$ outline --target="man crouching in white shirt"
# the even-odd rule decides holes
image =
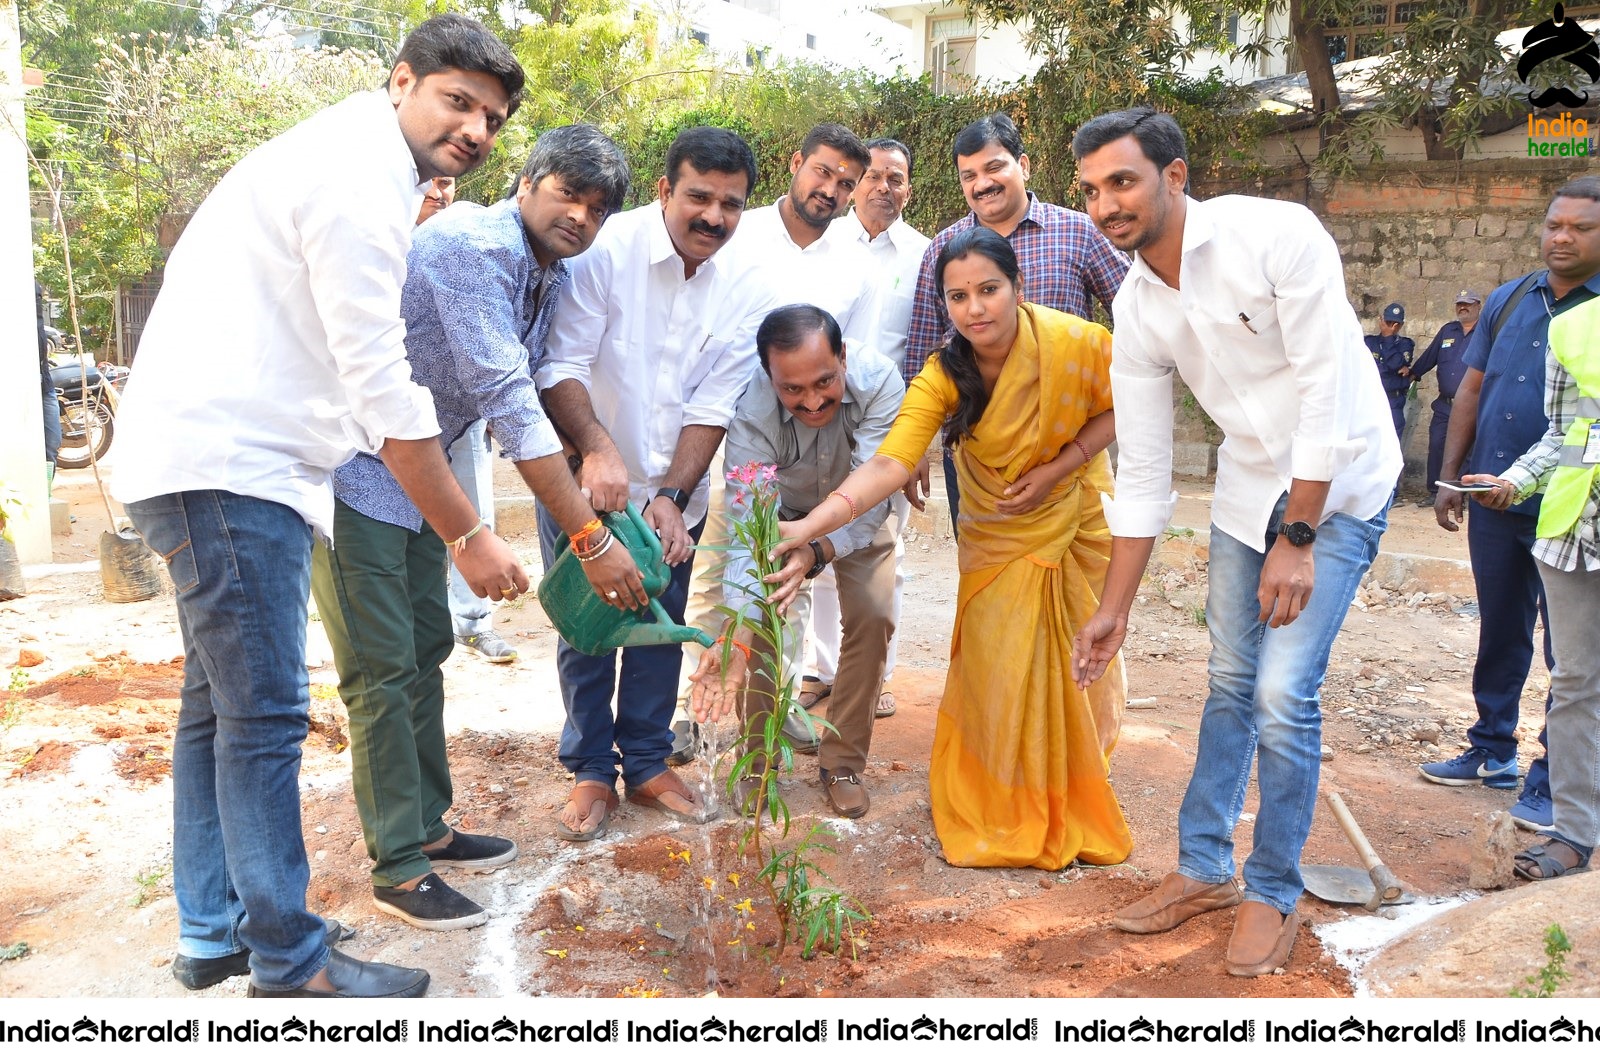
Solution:
[[[527,577],[507,546],[485,529],[448,470],[430,395],[410,380],[400,292],[414,223],[425,189],[435,177],[464,175],[485,160],[501,127],[520,102],[524,73],[506,46],[472,19],[447,14],[422,23],[405,41],[386,89],[350,97],[255,150],[228,173],[200,208],[169,260],[119,418],[115,491],[147,543],[166,560],[175,588],[185,654],[185,681],[174,753],[174,881],[181,927],[174,977],[193,990],[250,971],[252,997],[415,997],[427,990],[427,972],[355,960],[329,948],[341,930],[307,911],[308,864],[301,827],[298,775],[309,705],[305,650],[312,538],[332,535],[331,473],[360,449],[376,452],[442,539],[475,593],[505,598],[527,589]]]
[[[1119,427],[1116,498],[1105,502],[1114,545],[1101,606],[1075,637],[1074,676],[1082,687],[1100,676],[1124,639],[1129,611],[1153,546],[1171,516],[1173,373],[1180,374],[1224,435],[1214,493],[1206,616],[1213,648],[1195,768],[1179,813],[1179,863],[1152,894],[1122,910],[1113,921],[1121,931],[1148,933],[1168,930],[1202,912],[1238,905],[1226,959],[1229,974],[1248,977],[1269,973],[1287,962],[1299,926],[1300,856],[1311,825],[1320,765],[1320,690],[1332,645],[1361,579],[1376,554],[1401,459],[1386,402],[1346,295],[1340,259],[1332,239],[1310,211],[1296,204],[1233,195],[1201,202],[1189,198],[1184,136],[1172,118],[1143,107],[1099,116],[1081,128],[1072,143],[1088,213],[1112,244],[1135,258],[1114,303],[1112,382]],[[1260,801],[1242,892],[1234,880],[1233,833],[1245,801],[1252,759],[1257,760]]]

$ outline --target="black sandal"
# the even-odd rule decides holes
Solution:
[[[1569,842],[1553,836],[1546,835],[1541,837],[1546,841],[1514,855],[1514,875],[1532,881],[1551,880],[1562,876],[1588,871],[1590,857],[1584,854]],[[1549,849],[1554,845],[1560,845],[1578,856],[1578,863],[1568,866]]]

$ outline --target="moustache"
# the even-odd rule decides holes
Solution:
[[[689,225],[690,231],[716,239],[725,239],[727,235],[726,226],[713,226],[699,220],[694,220]]]
[[[1587,93],[1577,94],[1562,86],[1555,86],[1538,95],[1531,96],[1529,102],[1534,108],[1544,108],[1559,104],[1575,109],[1585,106],[1589,98]]]
[[[815,409],[802,405],[797,410],[807,415],[817,415],[833,407],[837,403],[832,399],[828,399]]]

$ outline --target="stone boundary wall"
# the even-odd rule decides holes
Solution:
[[[1440,327],[1454,318],[1453,299],[1462,288],[1474,288],[1484,298],[1496,287],[1540,266],[1538,231],[1553,190],[1574,177],[1600,172],[1600,165],[1585,166],[1566,159],[1499,159],[1481,162],[1413,162],[1363,167],[1349,179],[1327,182],[1314,179],[1303,167],[1263,179],[1198,181],[1193,194],[1200,199],[1233,192],[1301,202],[1315,211],[1333,236],[1343,255],[1348,297],[1367,331],[1375,332],[1381,307],[1394,300],[1407,306],[1407,321],[1403,333],[1415,339],[1419,355]],[[1434,372],[1428,375],[1410,404],[1405,441],[1407,489],[1423,487],[1431,400],[1438,395]],[[1180,397],[1176,441],[1188,474],[1205,474],[1204,443],[1216,433]]]

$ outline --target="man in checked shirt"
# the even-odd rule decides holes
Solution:
[[[935,264],[943,247],[959,233],[980,224],[1009,239],[1020,263],[1026,300],[1091,320],[1096,299],[1108,310],[1127,272],[1130,260],[1113,246],[1084,213],[1041,201],[1027,189],[1031,166],[1015,124],[1005,113],[994,113],[968,125],[954,138],[952,157],[970,213],[937,234],[925,251],[918,277],[902,369],[908,385],[923,367],[929,354],[943,346],[952,329],[941,292],[935,287]],[[946,451],[944,465],[952,527],[958,531],[959,502],[953,461]],[[920,510],[930,488],[926,461],[907,487],[907,496]]]

